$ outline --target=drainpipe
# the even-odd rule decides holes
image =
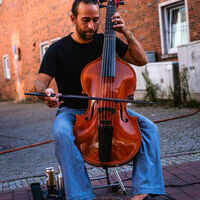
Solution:
[[[19,69],[18,61],[17,48],[15,43],[14,48],[14,56],[16,68],[17,80],[18,95],[19,102],[21,102],[22,99],[21,92],[20,82]]]
[[[179,69],[179,65],[177,61],[174,61],[172,65],[173,65],[173,74],[174,90],[174,105],[177,106],[181,104],[181,91],[180,84]]]

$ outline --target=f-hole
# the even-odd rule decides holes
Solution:
[[[122,104],[120,102],[120,112],[121,120],[126,123],[128,122],[128,119],[126,119],[128,118],[124,119],[122,109]]]

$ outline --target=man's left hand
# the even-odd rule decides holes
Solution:
[[[113,28],[118,32],[124,34],[128,31],[126,26],[125,23],[125,22],[121,16],[120,13],[116,12],[115,12],[113,16],[111,18],[113,24]]]

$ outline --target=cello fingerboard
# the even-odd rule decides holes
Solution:
[[[108,4],[107,8],[106,19],[106,24],[105,29],[104,40],[102,62],[102,69],[101,76],[104,77],[115,77],[115,68],[116,62],[115,64],[116,46],[116,33],[114,28],[113,30],[113,24],[111,20],[111,18],[116,10],[115,4],[112,4],[114,3],[110,1]]]

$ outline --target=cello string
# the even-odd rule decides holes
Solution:
[[[106,73],[106,50],[107,44],[106,33],[105,31],[104,39],[103,53],[102,64],[101,71],[102,69],[101,78],[102,82],[101,83],[101,97],[104,97],[105,91]],[[100,101],[99,104],[100,108],[104,108],[105,104],[105,102],[104,101]],[[105,113],[101,112],[100,115],[100,121],[103,121],[103,114]],[[106,19],[106,25],[105,30],[106,32],[107,30],[107,17]]]
[[[105,45],[104,50],[105,50],[104,55],[104,75],[103,73],[104,79],[104,87],[103,94],[105,98],[106,96],[106,92],[107,92],[106,88],[107,78],[107,64],[108,60],[107,62],[108,56],[107,58],[108,48],[108,41],[107,37],[108,31],[108,10],[107,8],[106,19],[106,30],[104,38],[105,41]],[[102,120],[104,120],[105,116],[105,112],[107,111],[103,110],[102,111]],[[105,108],[106,106],[106,102],[107,101],[103,102],[103,104],[102,108]]]
[[[106,51],[106,63],[105,67],[106,71],[105,80],[105,85],[106,89],[105,94],[106,97],[109,97],[109,84],[110,74],[109,76],[110,70],[110,57],[109,59],[110,51],[110,6],[108,6],[107,13],[107,22],[106,41],[107,43],[106,48],[107,46]],[[109,120],[109,111],[106,110],[106,107],[109,107],[109,103],[111,103],[106,101],[104,103],[105,110],[104,117],[108,119],[104,119],[106,120]]]
[[[103,51],[103,55],[101,71],[100,86],[100,96],[103,97],[108,97],[112,98],[114,96],[113,85],[114,74],[115,54],[116,49],[115,48],[115,31],[113,30],[111,18],[114,13],[114,6],[112,5],[113,6],[108,6],[107,10],[106,19],[106,29],[104,41]],[[111,121],[113,126],[113,122],[112,118],[113,116],[112,110],[108,110],[107,112],[105,108],[100,114],[100,121],[104,119],[106,115],[104,114],[107,113],[107,120]],[[114,102],[100,101],[99,101],[99,106],[100,108],[104,108],[109,107],[114,108]],[[98,126],[99,124],[99,119],[98,121]]]
[[[108,57],[109,61],[108,67],[109,71],[107,72],[109,72],[108,77],[109,77],[108,82],[108,93],[109,91],[108,97],[110,97],[110,92],[111,88],[110,88],[111,72],[112,68],[111,61],[112,57],[111,53],[113,53],[109,51],[111,51],[110,43],[111,45],[111,33],[112,35],[111,28],[111,14],[112,10],[111,9],[111,5],[109,8],[109,34],[108,36],[109,40],[109,44],[108,48],[109,50],[108,54],[109,53]],[[110,111],[108,111],[108,118],[109,122],[111,120],[110,117]],[[110,107],[110,102],[108,102],[109,106],[107,107]]]
[[[111,85],[111,98],[115,97],[114,96],[114,88],[113,83],[114,85],[114,80],[112,80],[113,79],[115,79],[115,69],[116,71],[115,66],[115,50],[116,52],[115,45],[116,45],[115,42],[115,31],[112,26],[112,25],[111,23],[111,28],[113,33],[112,38],[112,69]],[[114,127],[113,113],[111,111],[111,116],[112,126]],[[114,14],[115,10],[115,5],[113,5],[112,8],[112,15]],[[111,102],[111,107],[114,108],[114,102]]]
[[[110,6],[108,6],[107,9],[106,27],[106,34],[105,39],[106,37],[105,55],[105,77],[104,81],[105,79],[104,85],[105,83],[105,88],[104,93],[105,97],[109,97],[109,71],[110,61],[109,57],[110,51],[110,42],[109,38],[110,34]],[[104,108],[105,108],[103,117],[108,119],[104,119],[106,120],[109,120],[109,115],[108,117],[109,112],[107,112],[106,107],[110,106],[109,105],[109,102],[105,101],[104,104]]]
[[[112,31],[111,26],[112,26],[111,22],[112,8],[113,7],[110,7],[109,14],[109,37],[108,35],[109,41],[109,48],[108,46],[109,52],[107,53],[109,53],[108,57],[109,61],[108,68],[109,69],[108,74],[108,95],[109,99],[111,97],[110,94],[111,89],[112,91],[111,84],[112,68],[112,50],[111,46],[112,42],[111,40],[112,36]],[[112,112],[108,111],[108,119],[110,122],[111,118],[111,113]],[[111,107],[110,102],[108,102],[108,107]]]
[[[100,77],[101,75],[100,82],[100,97],[103,97],[104,86],[104,82],[105,66],[105,51],[106,41],[104,36],[103,51],[102,58],[101,69],[101,73]],[[100,123],[102,120],[102,112],[98,112],[98,125],[100,125]],[[103,102],[101,101],[100,100],[98,104],[99,108],[102,108],[103,106]]]
[[[104,81],[105,67],[105,50],[106,42],[104,37],[103,55],[102,61],[101,72],[101,97],[103,97],[104,85]],[[104,103],[101,101],[99,101],[99,108],[101,108],[104,106],[102,104]],[[100,112],[99,116],[100,114],[100,121],[102,121],[102,112]]]

